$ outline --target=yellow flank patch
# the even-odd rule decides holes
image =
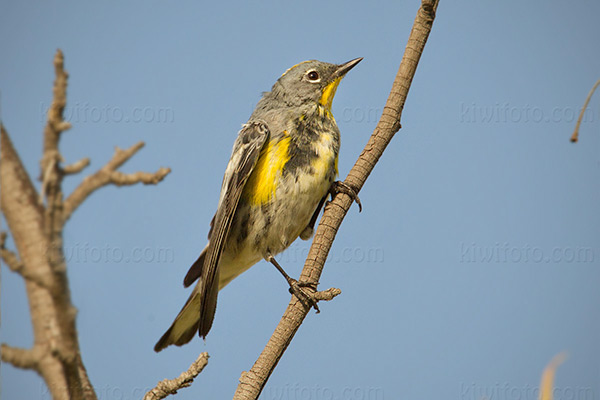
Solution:
[[[326,86],[323,90],[322,95],[319,101],[320,104],[325,107],[327,111],[331,111],[332,102],[336,92],[338,86],[342,78],[343,77],[338,77],[333,81]]]
[[[243,196],[249,200],[251,204],[264,204],[271,200],[275,193],[280,175],[283,168],[290,158],[289,154],[290,136],[285,136],[276,142],[271,139],[261,151],[258,161],[245,186]]]

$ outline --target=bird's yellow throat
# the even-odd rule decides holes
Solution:
[[[332,103],[334,97],[338,86],[342,78],[341,76],[340,76],[327,85],[323,90],[322,95],[318,103],[325,107],[327,111],[331,111]]]

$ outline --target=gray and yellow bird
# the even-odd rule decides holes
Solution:
[[[338,65],[313,60],[300,63],[287,70],[277,81],[269,92],[264,93],[247,123],[242,128],[234,144],[230,160],[224,175],[217,211],[211,222],[207,245],[184,278],[185,288],[198,281],[188,300],[170,327],[153,348],[157,352],[172,344],[180,346],[189,342],[197,332],[202,338],[207,335],[212,325],[216,308],[218,291],[257,262],[264,259],[274,264],[289,282],[291,291],[298,297],[316,307],[316,302],[302,290],[297,282],[286,274],[273,257],[287,248],[299,237],[305,240],[312,236],[315,223],[327,196],[343,188],[353,194],[352,190],[335,181],[338,171],[338,153],[340,145],[340,132],[331,111],[332,102],[338,86],[345,74],[363,59],[359,58]]]

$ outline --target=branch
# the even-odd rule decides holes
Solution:
[[[64,212],[63,216],[65,221],[69,219],[72,214],[83,201],[95,191],[100,188],[109,184],[114,184],[118,186],[127,185],[132,185],[137,183],[152,184],[156,184],[164,179],[165,176],[171,171],[170,168],[161,168],[154,173],[140,172],[129,174],[122,173],[116,170],[127,161],[144,146],[144,142],[139,142],[124,151],[117,147],[113,156],[107,164],[95,173],[85,178],[81,184],[69,195],[64,204]]]
[[[23,263],[19,260],[17,255],[12,251],[5,248],[5,244],[7,233],[5,232],[0,232],[0,256],[12,272],[22,273],[23,267]]]
[[[1,236],[0,256],[12,270],[18,272],[24,279],[29,302],[35,346],[29,350],[2,346],[2,360],[21,368],[35,369],[42,377],[54,399],[93,400],[97,398],[82,361],[75,322],[77,311],[72,303],[63,248],[63,232],[64,224],[74,210],[96,189],[109,183],[128,185],[136,183],[157,183],[169,173],[170,169],[162,168],[154,174],[141,173],[123,174],[116,170],[143,146],[141,142],[127,150],[117,149],[114,156],[105,167],[83,181],[67,200],[63,203],[62,182],[65,175],[81,172],[91,161],[85,158],[65,167],[60,166],[63,160],[58,147],[61,133],[72,126],[62,118],[67,99],[66,94],[68,75],[64,68],[64,56],[58,49],[54,58],[55,76],[53,97],[44,131],[43,155],[40,162],[42,191],[38,194],[3,125],[0,122],[0,207],[9,227],[17,252],[5,249],[6,234]]]
[[[358,159],[344,182],[358,193],[394,135],[400,128],[401,115],[410,86],[434,20],[438,2],[437,0],[423,0],[414,23],[403,58],[381,117],[373,133]],[[293,297],[279,323],[264,349],[250,371],[242,373],[234,399],[257,399],[268,379],[309,311],[299,300]],[[342,192],[335,197],[325,210],[318,227],[300,278],[302,282],[317,284],[329,251],[341,223],[353,201],[349,195]]]
[[[337,288],[331,288],[324,291],[315,292],[313,295],[313,298],[318,301],[330,301],[334,298],[341,294],[341,290]]]
[[[60,188],[62,177],[59,167],[62,157],[59,152],[58,145],[61,133],[71,128],[71,124],[63,119],[63,112],[66,106],[66,93],[68,78],[68,74],[64,68],[64,57],[62,51],[58,49],[54,58],[55,76],[53,91],[53,98],[50,106],[48,110],[47,121],[44,131],[44,137],[43,154],[40,164],[41,169],[40,178],[42,181],[42,188],[41,195],[43,197],[50,193],[55,195]],[[49,203],[53,203],[54,199],[49,199]]]
[[[2,344],[0,349],[2,361],[10,364],[17,368],[26,369],[38,370],[38,366],[41,356],[37,348],[27,349],[12,347],[5,344]]]
[[[555,373],[558,367],[565,361],[567,357],[567,353],[563,351],[553,357],[553,358],[545,368],[543,372],[540,384],[540,393],[539,400],[552,400],[553,398],[554,383]]]
[[[600,84],[600,78],[594,85],[588,94],[581,111],[576,124],[574,131],[570,140],[574,143],[578,141],[579,128],[586,110],[589,102],[593,94],[597,88]]]
[[[44,132],[44,152],[53,149],[58,149],[58,141],[62,132],[71,128],[71,124],[63,120],[63,112],[66,105],[66,93],[68,74],[64,67],[64,56],[61,50],[57,49],[54,60],[55,74],[55,80],[53,90],[53,99],[48,111],[47,122]]]
[[[7,347],[3,358],[23,368],[33,368],[42,376],[54,398],[84,399],[84,394],[89,399],[96,399],[95,393],[87,390],[91,385],[82,366],[75,322],[76,311],[71,302],[65,260],[62,248],[63,208],[61,184],[63,175],[59,165],[62,160],[58,148],[60,133],[71,126],[61,118],[66,102],[67,75],[64,69],[62,53],[58,50],[54,60],[56,76],[52,103],[48,113],[48,121],[44,130],[44,150],[41,162],[42,196],[37,193],[5,129],[1,125],[0,168],[0,206],[5,217],[22,263],[21,275],[24,279],[29,302],[34,339],[34,353]],[[46,206],[39,201],[40,197],[46,197]],[[41,352],[39,356],[34,356],[36,352]]]
[[[41,287],[49,288],[49,282],[45,279],[44,275],[40,275],[30,271],[30,269],[26,269],[23,263],[19,258],[16,253],[5,248],[5,241],[7,236],[7,232],[0,232],[0,257],[12,272],[18,273],[24,279],[35,283]]]
[[[47,248],[45,238],[41,234],[37,236],[30,233],[34,230],[39,230],[42,225],[42,209],[38,201],[38,195],[4,127],[0,122],[0,134],[1,138],[0,151],[0,204],[2,212],[5,216],[19,254],[22,258],[18,257],[16,253],[5,248],[6,232],[0,233],[0,256],[7,265],[11,271],[18,273],[25,279],[34,282],[42,287],[50,287],[52,280],[51,270],[43,268],[44,257],[40,254],[34,254],[28,250],[34,247],[40,248]]]
[[[86,157],[72,164],[63,167],[62,172],[67,175],[70,174],[75,174],[80,172],[90,164],[90,158]]]
[[[209,356],[207,352],[202,352],[199,356],[191,365],[187,371],[182,372],[179,377],[171,380],[167,379],[160,381],[157,385],[144,396],[143,400],[159,400],[171,395],[176,394],[179,389],[190,386],[195,378],[197,377],[207,364]]]
[[[137,183],[150,184],[156,184],[160,182],[171,170],[168,168],[161,167],[158,171],[154,173],[142,172],[141,171],[134,173],[127,174],[117,171],[112,172],[110,175],[110,183],[120,186],[129,185],[133,185]]]

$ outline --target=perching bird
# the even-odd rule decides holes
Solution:
[[[180,346],[189,342],[197,332],[202,338],[208,334],[214,319],[218,291],[243,272],[262,259],[272,262],[287,279],[292,292],[298,297],[316,307],[316,302],[302,290],[297,282],[286,274],[273,257],[287,248],[299,237],[305,240],[312,236],[316,220],[329,192],[342,189],[357,198],[352,190],[339,182],[334,182],[338,172],[338,154],[340,143],[340,133],[331,111],[332,102],[338,85],[345,74],[363,59],[359,58],[338,65],[313,60],[300,63],[290,68],[279,78],[270,91],[263,94],[249,120],[242,128],[234,144],[230,160],[224,175],[217,211],[211,222],[207,245],[184,278],[184,287],[190,286],[194,281],[199,280],[186,303],[170,327],[153,348],[157,352],[172,344]]]

